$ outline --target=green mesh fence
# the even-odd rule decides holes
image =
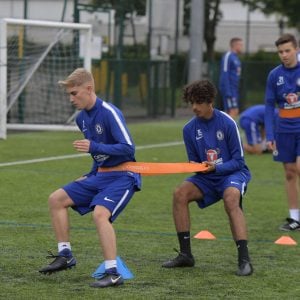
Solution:
[[[126,117],[156,117],[162,115],[172,115],[173,107],[175,104],[175,99],[172,99],[172,90],[176,88],[173,83],[172,74],[170,71],[172,62],[168,61],[159,61],[141,60],[137,59],[133,60],[125,60],[107,59],[109,60],[93,61],[93,73],[95,78],[97,94],[105,100],[113,103],[121,109]]]
[[[241,110],[253,105],[258,104],[264,103],[265,88],[268,74],[272,68],[274,68],[279,62],[275,62],[251,61],[242,61],[242,71],[240,89],[240,96]],[[208,75],[211,80],[218,86],[219,72],[219,63],[215,62],[216,63],[210,63],[208,69]],[[217,102],[217,107],[222,109],[221,101],[219,95]]]

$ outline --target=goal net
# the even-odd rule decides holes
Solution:
[[[82,66],[91,71],[91,49],[92,27],[88,24],[84,24],[27,20],[7,18],[0,20],[0,125],[0,138],[6,138],[6,129],[47,130],[68,130],[74,128],[74,118],[76,111],[69,102],[64,90],[59,87],[57,82],[70,74],[75,69]]]

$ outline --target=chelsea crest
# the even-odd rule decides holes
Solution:
[[[95,127],[95,129],[98,134],[102,134],[103,133],[103,129],[101,125],[100,124],[96,124]]]

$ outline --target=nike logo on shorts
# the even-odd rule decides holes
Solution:
[[[111,199],[110,199],[106,196],[105,198],[104,196],[104,200],[109,202],[113,202],[114,204],[115,201]]]
[[[239,183],[234,181],[229,182],[232,184],[239,185]]]

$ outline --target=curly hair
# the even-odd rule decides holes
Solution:
[[[216,97],[217,95],[217,90],[215,86],[208,80],[200,80],[191,83],[183,88],[183,98],[184,102],[193,104],[194,103],[212,103]]]

